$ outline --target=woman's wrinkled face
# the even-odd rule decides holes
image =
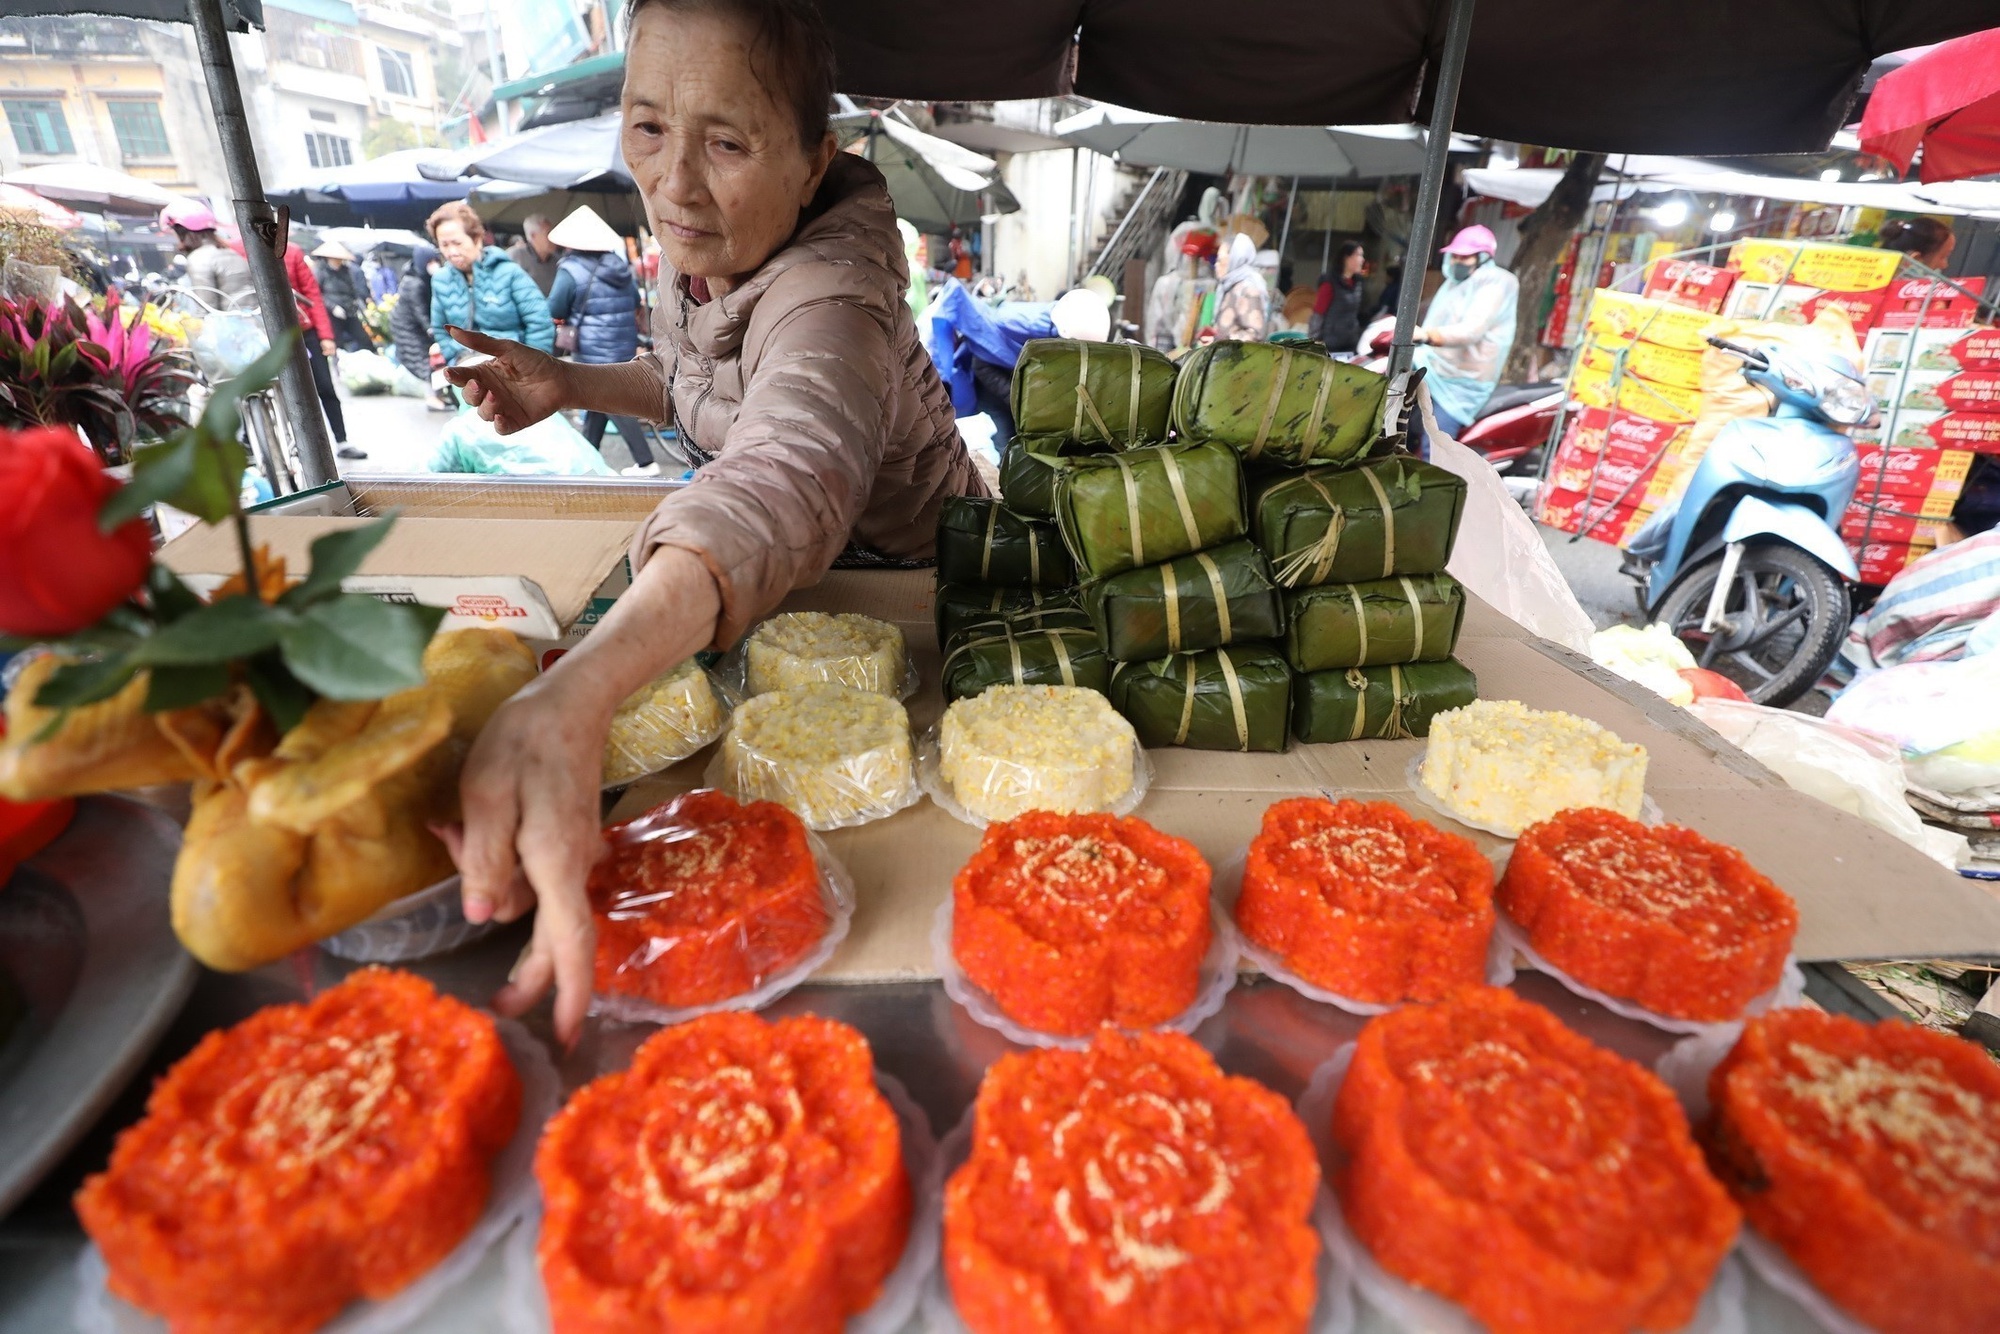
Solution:
[[[655,6],[641,10],[634,21],[627,50],[623,105],[623,150],[668,260],[678,272],[724,284],[754,272],[788,240],[819,185],[836,147],[831,135],[809,150],[801,146],[790,99],[762,84],[752,59],[752,33],[738,20],[700,12],[678,12]]]
[[[462,224],[454,220],[446,220],[437,225],[434,239],[437,247],[446,260],[462,273],[470,273],[483,248],[479,242],[470,237]]]

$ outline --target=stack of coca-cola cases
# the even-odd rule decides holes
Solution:
[[[1642,296],[1600,289],[1594,295],[1572,372],[1565,430],[1538,501],[1536,518],[1558,529],[1621,545],[1682,488],[1721,422],[1699,431],[1703,341],[1717,316],[1803,325],[1829,304],[1846,314],[1863,341],[1867,379],[1879,409],[1875,423],[1854,430],[1862,476],[1840,528],[1867,584],[1879,585],[1939,545],[1976,453],[2000,454],[2000,329],[1978,326],[1978,302],[1948,284],[1896,276],[1901,256],[1893,252],[1809,242],[1756,240],[1738,243],[1725,267],[1673,260],[1653,264]],[[1975,296],[1983,292],[1983,278],[1958,280]],[[1625,371],[1613,375],[1621,352]]]

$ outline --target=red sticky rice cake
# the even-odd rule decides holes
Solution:
[[[1749,1002],[1778,986],[1798,925],[1794,902],[1735,850],[1677,826],[1649,827],[1606,809],[1567,810],[1522,832],[1498,891],[1499,906],[1524,930],[1537,953],[1584,985],[1672,1019],[1720,1023],[1741,1018]]]
[[[1385,1270],[1458,1303],[1495,1334],[1625,1334],[1629,1330],[1668,1331],[1687,1325],[1737,1233],[1739,1213],[1706,1169],[1675,1096],[1654,1074],[1585,1040],[1546,1011],[1499,988],[1469,988],[1436,1005],[1405,1007],[1372,1020],[1363,1031],[1333,1111],[1332,1136],[1344,1158],[1335,1182],[1347,1222]]]
[[[1244,936],[1312,985],[1354,1000],[1380,1005],[1440,999],[1458,986],[1482,984],[1494,921],[1492,865],[1472,842],[1416,819],[1391,803],[1305,797],[1283,800],[1269,807],[1249,848],[1235,919]]]
[[[875,1084],[872,1055],[864,1036],[844,1024],[807,1015],[770,1023],[749,1013],[716,1013],[660,1030],[640,1047],[629,1070],[603,1076],[580,1091],[551,1122],[538,1151],[536,1167],[546,1206],[537,1253],[556,1334],[624,1334],[639,1330],[671,1330],[678,1334],[838,1334],[848,1316],[868,1307],[903,1253],[913,1206],[896,1117]]]
[[[955,1307],[972,1334],[1296,1334],[1304,1328],[1317,1300],[1318,1239],[1308,1220],[1321,1178],[1306,1130],[1280,1097],[1250,1080],[1224,1075],[1196,1042],[1175,1033],[1127,1035],[1104,1030],[1085,1051],[1047,1050],[1006,1055],[988,1070],[978,1094],[971,1154],[945,1191],[944,1260]]]
[[[719,791],[699,789],[605,832],[610,851],[591,872],[588,890],[597,927],[595,988],[599,993],[632,996],[670,1008],[699,1006],[748,993],[801,959],[823,938],[830,924],[805,826],[790,810],[766,800],[743,804]]]
[[[1084,1036],[1105,1023],[1136,1030],[1157,1026],[1188,1010],[1198,992],[1200,965],[1213,940],[1209,911],[1210,869],[1192,844],[1159,832],[1141,820],[1101,814],[1060,814],[1036,811],[987,827],[981,847],[955,877],[951,944],[956,962],[1012,1019],[1038,1032]]]
[[[230,1029],[212,1032],[154,1086],[144,1118],[119,1136],[106,1171],[88,1178],[75,1201],[81,1222],[104,1254],[113,1293],[164,1318],[177,1334],[290,1334],[317,1329],[355,1298],[386,1299],[432,1268],[457,1246],[483,1211],[489,1191],[489,1163],[518,1127],[522,1087],[490,1019],[407,973],[367,967],[308,1003],[268,1007]]]
[[[1783,1249],[1829,1298],[1881,1334],[1989,1334],[2000,1329],[2000,1065],[1972,1043],[1901,1022],[1866,1023],[1813,1010],[1785,1009],[1750,1019],[1739,1042],[1710,1077],[1713,1114],[1704,1136],[1712,1164],[1755,1228]]]

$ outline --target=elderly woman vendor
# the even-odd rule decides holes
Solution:
[[[578,1033],[592,987],[593,931],[583,884],[598,853],[602,745],[617,705],[644,682],[701,649],[730,645],[794,588],[814,583],[845,550],[877,564],[921,563],[931,558],[937,514],[949,496],[984,493],[903,295],[909,276],[884,177],[866,161],[839,152],[827,124],[834,77],[830,35],[809,0],[632,0],[623,97],[623,150],[671,269],[654,321],[656,353],[622,365],[577,365],[454,327],[451,336],[494,360],[450,372],[468,400],[503,432],[521,429],[563,408],[678,422],[682,438],[708,457],[691,486],[667,498],[636,535],[633,584],[591,635],[497,713],[470,756],[463,779],[464,832],[455,840],[468,919],[511,918],[539,905],[533,940],[496,1004],[516,1013],[557,985],[556,1030],[568,1042]]]

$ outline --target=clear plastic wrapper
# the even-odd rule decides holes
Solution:
[[[1402,1280],[1384,1270],[1346,1224],[1335,1196],[1328,1191],[1316,1216],[1324,1242],[1341,1268],[1350,1273],[1361,1300],[1399,1334],[1484,1334],[1485,1326],[1454,1302]],[[1332,1111],[1356,1046],[1350,1042],[1338,1048],[1313,1076],[1295,1105],[1328,1171],[1339,1155],[1331,1139]],[[1724,1257],[1694,1319],[1675,1334],[1749,1334],[1744,1277],[1734,1254]]]
[[[1103,811],[1122,816],[1138,808],[1149,789],[1153,767],[1129,725],[1093,690],[1057,687],[994,687],[981,695],[955,703],[938,726],[926,729],[918,741],[919,778],[936,805],[957,819],[977,827],[1016,817],[1032,809],[1069,814]],[[1032,704],[1043,695],[1063,701],[1054,713]],[[1052,722],[1044,727],[1033,721],[1037,713],[1049,713]],[[1027,707],[1013,707],[1016,698],[1029,701]]]
[[[1351,999],[1318,987],[1293,973],[1277,958],[1255,944],[1238,929],[1237,934],[1240,964],[1251,968],[1307,997],[1357,1015],[1372,1016],[1387,1013],[1398,1007]],[[1216,903],[1230,912],[1233,926],[1233,907],[1241,888],[1248,850],[1239,852],[1216,871],[1212,892]],[[1516,975],[1512,944],[1502,940],[1497,929],[1488,949],[1485,981],[1501,988],[1512,984]]]
[[[997,1031],[1015,1043],[1028,1046],[1082,1049],[1089,1047],[1092,1037],[1051,1034],[1027,1028],[1005,1015],[993,997],[965,974],[952,952],[952,901],[949,893],[935,915],[932,936],[933,957],[948,995],[978,1022]],[[1188,1008],[1153,1030],[1190,1034],[1206,1020],[1219,1012],[1237,977],[1240,939],[1226,912],[1211,902],[1212,941],[1200,964],[1197,994]]]
[[[1517,839],[1522,831],[1476,820],[1456,811],[1423,785],[1420,774],[1427,750],[1413,757],[1405,772],[1406,783],[1412,795],[1419,801],[1437,813],[1461,825],[1509,840]],[[1643,794],[1638,819],[1643,825],[1658,825],[1664,823],[1664,814],[1650,794]]]
[[[1743,1024],[1734,1023],[1713,1025],[1700,1032],[1684,1037],[1658,1059],[1654,1072],[1676,1093],[1692,1124],[1699,1125],[1706,1121],[1711,1111],[1708,1089],[1710,1074],[1741,1038]]]
[[[1874,1330],[1847,1313],[1823,1293],[1806,1273],[1798,1267],[1780,1247],[1746,1224],[1739,1240],[1739,1250],[1752,1271],[1766,1284],[1794,1302],[1827,1334],[1874,1334]]]
[[[436,1266],[394,1296],[381,1301],[356,1301],[322,1329],[322,1334],[388,1334],[412,1328],[453,1289],[467,1280],[492,1248],[522,1219],[535,1213],[539,1196],[532,1165],[543,1127],[564,1099],[561,1081],[544,1045],[517,1022],[498,1018],[496,1027],[522,1084],[522,1112],[516,1133],[491,1163],[491,1185],[486,1209],[457,1247]],[[123,1301],[107,1288],[108,1271],[95,1245],[85,1247],[78,1261],[79,1291],[73,1315],[75,1328],[83,1334],[166,1334],[166,1322]]]
[[[1525,932],[1501,912],[1496,925],[1495,940],[1504,942],[1530,969],[1547,974],[1572,993],[1595,1002],[1617,1014],[1673,1033],[1692,1034],[1741,1030],[1741,1021],[1706,1022],[1678,1019],[1648,1011],[1628,1001],[1589,988],[1540,956],[1530,945]],[[1788,956],[1778,985],[1748,1003],[1744,1016],[1756,1016],[1772,1009],[1796,1007],[1804,1001],[1806,981],[1795,957]]]
[[[878,1068],[875,1083],[895,1113],[901,1134],[902,1154],[913,1197],[911,1224],[903,1255],[885,1280],[873,1305],[845,1321],[844,1334],[901,1334],[916,1311],[936,1270],[941,1231],[943,1163],[941,1149],[925,1113],[899,1081]],[[502,1305],[504,1334],[551,1334],[552,1326],[536,1254],[541,1212],[537,1206],[511,1236],[503,1254],[505,1299]]]
[[[754,696],[737,708],[704,780],[741,801],[771,800],[792,810],[813,830],[859,826],[892,815],[921,799],[907,715],[901,703],[886,696],[838,685],[822,683]]]
[[[956,1311],[942,1256],[942,1191],[944,1183],[970,1156],[976,1105],[969,1107],[957,1125],[939,1144],[939,1198],[932,1214],[941,1235],[936,1249],[938,1260],[923,1289],[921,1329],[927,1334],[972,1334]],[[1356,1334],[1358,1313],[1350,1273],[1328,1247],[1321,1248],[1318,1300],[1306,1327],[1307,1334]],[[1320,1207],[1330,1207],[1330,1195],[1322,1184]]]
[[[631,922],[633,929],[618,931],[614,947],[627,951],[609,980],[603,974],[603,953],[590,1011],[623,1021],[674,1025],[717,1010],[759,1010],[801,983],[830,958],[849,931],[857,897],[852,878],[816,836],[806,833],[815,875],[809,899],[786,891],[786,887],[767,881],[754,886],[764,894],[753,908],[701,922],[674,936],[647,927],[647,907],[672,891],[642,885],[619,889],[605,907],[593,902],[593,915],[599,918],[600,951],[614,942],[613,930]],[[637,978],[664,963],[677,963],[706,977],[738,978],[749,985],[743,990],[696,1004],[677,1006],[645,993]],[[693,793],[607,832],[615,848],[657,840],[683,841],[695,836],[696,826],[686,819],[686,802],[703,794]],[[768,870],[755,848],[728,848],[723,856],[753,873]],[[673,958],[676,950],[687,951],[682,960]]]
[[[393,901],[359,924],[319,941],[320,948],[336,957],[362,963],[395,964],[424,959],[448,952],[498,929],[500,922],[471,923],[462,914],[461,877],[454,876],[415,893]]]
[[[834,683],[902,700],[914,694],[921,681],[910,659],[903,630],[890,622],[852,613],[793,612],[779,614],[759,623],[717,666],[723,682],[743,698],[818,683]]]
[[[725,731],[733,698],[691,658],[635,691],[615,712],[605,743],[603,785],[613,788],[667,768],[711,743]]]

